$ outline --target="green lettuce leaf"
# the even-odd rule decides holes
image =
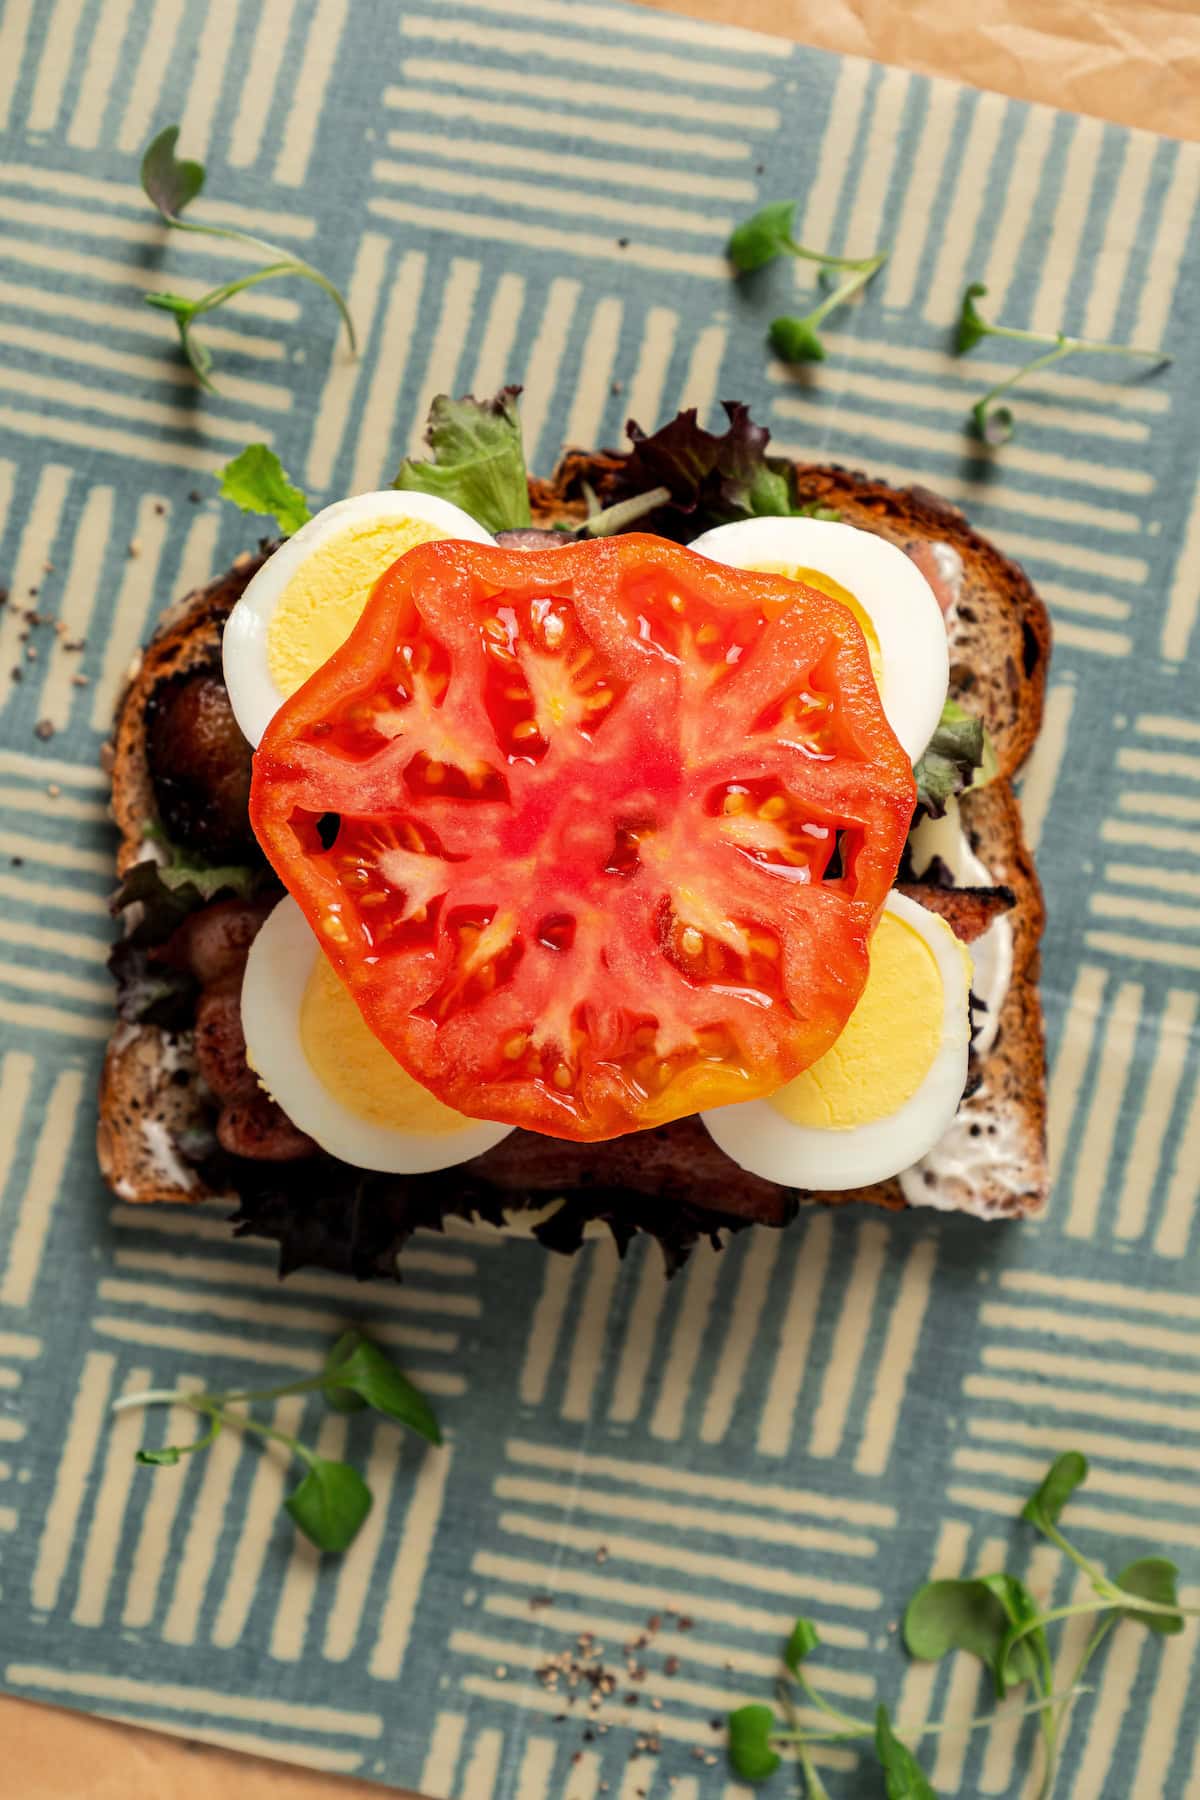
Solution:
[[[696,408],[685,409],[653,434],[646,434],[633,419],[626,428],[633,445],[618,479],[620,499],[659,488],[667,489],[670,497],[661,510],[666,515],[675,514],[689,537],[710,526],[758,516],[791,516],[804,509],[797,507],[790,464],[766,456],[770,432],[754,422],[742,402],[722,402],[729,428],[718,435],[700,427]]]
[[[434,456],[432,462],[405,458],[393,483],[394,488],[423,491],[453,502],[493,533],[531,525],[526,466],[516,400],[521,388],[509,385],[487,402],[468,396],[455,400],[440,394],[432,403],[426,437]]]
[[[929,743],[914,769],[918,788],[917,810],[935,818],[944,817],[947,802],[973,784],[984,765],[989,750],[983,721],[969,714],[955,700],[947,698],[939,722]]]
[[[110,911],[116,916],[137,902],[142,909],[138,924],[125,941],[138,947],[163,942],[187,915],[219,898],[249,899],[273,879],[265,865],[211,865],[200,860],[182,848],[169,842],[156,826],[147,825],[145,835],[162,846],[165,860],[146,857],[128,870],[110,901]]]
[[[274,451],[261,443],[249,445],[219,472],[221,496],[244,511],[274,517],[283,535],[290,536],[312,517],[305,496],[291,481]]]

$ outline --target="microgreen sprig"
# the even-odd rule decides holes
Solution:
[[[1164,1636],[1182,1630],[1188,1609],[1180,1605],[1176,1591],[1178,1568],[1163,1557],[1140,1558],[1114,1579],[1073,1545],[1058,1527],[1066,1503],[1088,1475],[1087,1459],[1077,1451],[1066,1451],[1056,1459],[1020,1514],[1088,1576],[1097,1599],[1041,1610],[1023,1582],[1008,1573],[959,1582],[933,1581],[915,1593],[904,1616],[904,1639],[910,1653],[922,1660],[937,1660],[951,1649],[967,1649],[990,1667],[998,1695],[1027,1679],[1035,1692],[1045,1760],[1039,1796],[1045,1800],[1052,1789],[1065,1706],[1052,1695],[1052,1665],[1045,1627],[1072,1616],[1107,1614],[1084,1647],[1068,1691],[1072,1693],[1112,1625],[1124,1616]]]
[[[859,291],[888,259],[886,249],[866,258],[841,257],[802,246],[794,237],[795,202],[773,202],[736,227],[727,244],[727,255],[738,273],[750,273],[762,268],[782,254],[819,264],[822,275],[834,270],[845,270],[848,274],[814,307],[804,316],[784,315],[776,318],[769,327],[769,341],[776,354],[786,362],[823,361],[827,354],[818,329],[828,315]]]
[[[814,1746],[871,1741],[885,1778],[887,1795],[913,1800],[934,1800],[933,1792],[912,1751],[896,1737],[888,1708],[879,1706],[872,1720],[860,1718],[832,1704],[801,1668],[802,1660],[821,1642],[813,1621],[800,1617],[783,1651],[784,1671],[776,1687],[776,1702],[785,1722],[781,1725],[775,1709],[762,1703],[747,1705],[728,1715],[730,1760],[736,1773],[745,1780],[760,1782],[782,1766],[781,1748],[793,1750],[803,1781],[806,1800],[831,1800],[811,1757]],[[1006,1707],[961,1721],[926,1724],[915,1735],[919,1737],[972,1732],[1003,1718],[1017,1718],[1040,1710],[1045,1703],[1041,1697],[1028,1705]],[[824,1716],[821,1723],[811,1726],[802,1724],[796,1704],[797,1691]],[[1064,1701],[1086,1690],[1077,1685],[1069,1695],[1052,1697]]]
[[[155,1405],[182,1405],[208,1421],[208,1428],[191,1443],[137,1451],[136,1460],[146,1466],[175,1466],[186,1456],[209,1449],[227,1426],[283,1445],[306,1466],[302,1481],[282,1504],[301,1531],[321,1550],[336,1553],[349,1547],[370,1511],[373,1494],[353,1465],[321,1457],[291,1434],[267,1424],[240,1408],[288,1396],[320,1392],[331,1409],[345,1413],[370,1408],[406,1426],[434,1445],[442,1443],[439,1425],[426,1399],[376,1345],[353,1328],[337,1339],[318,1374],[269,1388],[222,1393],[156,1389],[124,1396],[113,1404],[113,1412]]]
[[[353,323],[346,303],[337,287],[311,264],[266,240],[234,228],[193,222],[180,216],[204,186],[205,170],[201,163],[174,155],[180,127],[172,124],[157,135],[144,152],[141,168],[141,186],[165,223],[173,229],[235,241],[253,249],[265,259],[264,265],[248,275],[223,283],[195,300],[169,292],[148,293],[145,303],[170,313],[175,320],[183,353],[204,388],[215,389],[210,377],[213,356],[207,346],[193,336],[194,321],[251,287],[268,280],[296,276],[312,281],[335,302],[345,326],[352,354],[357,348]]]
[[[1059,1528],[1060,1513],[1088,1473],[1086,1458],[1071,1450],[1056,1459],[1020,1514],[1087,1575],[1097,1598],[1042,1611],[1021,1578],[1004,1572],[960,1580],[933,1580],[916,1591],[905,1612],[902,1632],[907,1649],[917,1660],[936,1661],[954,1650],[967,1650],[990,1669],[999,1701],[1013,1688],[1028,1682],[1032,1699],[964,1720],[922,1726],[915,1736],[973,1731],[1001,1719],[1037,1715],[1043,1743],[1043,1771],[1038,1800],[1049,1800],[1063,1721],[1071,1701],[1090,1690],[1082,1685],[1083,1675],[1109,1632],[1122,1617],[1164,1636],[1183,1630],[1185,1617],[1200,1611],[1178,1603],[1176,1565],[1162,1557],[1139,1558],[1114,1578],[1072,1544]],[[872,1722],[857,1717],[828,1702],[802,1665],[820,1641],[814,1622],[801,1617],[783,1649],[776,1705],[750,1704],[728,1715],[728,1749],[734,1771],[746,1781],[764,1782],[782,1766],[782,1751],[793,1751],[807,1800],[830,1800],[812,1759],[813,1746],[870,1740],[883,1775],[886,1800],[935,1800],[934,1791],[911,1749],[896,1736],[887,1706],[879,1706]],[[1085,1614],[1100,1615],[1064,1692],[1053,1691],[1053,1663],[1045,1627],[1062,1619]],[[800,1694],[823,1715],[816,1726],[802,1725],[796,1703]]]
[[[969,283],[962,298],[955,343],[957,354],[965,354],[988,336],[1048,347],[987,391],[971,408],[975,432],[985,443],[996,447],[1012,438],[1014,427],[1013,413],[1007,405],[996,405],[997,400],[1024,379],[1076,354],[1104,354],[1151,361],[1163,367],[1173,359],[1159,350],[1070,336],[1064,333],[1044,333],[998,325],[985,319],[974,303],[989,291],[983,283]]]

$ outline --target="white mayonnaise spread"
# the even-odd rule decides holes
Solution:
[[[197,1178],[194,1171],[179,1158],[167,1127],[158,1119],[142,1119],[141,1131],[146,1151],[156,1173],[163,1182],[189,1192],[197,1187]]]
[[[946,1211],[964,1211],[986,1220],[1010,1216],[1027,1191],[1029,1170],[1028,1144],[1024,1141],[1013,1109],[993,1105],[986,1082],[964,1103],[940,1140],[916,1165],[897,1176],[906,1201],[912,1206]]]
[[[933,591],[942,612],[953,658],[964,574],[963,560],[957,549],[948,542],[940,540],[924,540],[908,547],[906,552],[925,577]]]
[[[193,1076],[196,1072],[194,1052],[194,1032],[163,1033],[159,1055],[159,1067],[162,1075],[169,1076],[184,1068]]]
[[[965,1099],[943,1137],[916,1165],[897,1176],[905,1199],[911,1206],[969,1212],[981,1218],[1005,1217],[1013,1208],[1003,1203],[1006,1193],[1014,1206],[1027,1189],[1028,1153],[1010,1109],[993,1107],[986,1078],[973,1095]],[[987,1008],[976,1016],[975,1056],[983,1062],[994,1042],[1013,967],[1013,929],[1009,916],[1000,916],[970,948],[974,966],[972,992]],[[972,850],[962,825],[958,802],[951,798],[942,820],[924,819],[912,836],[913,871],[920,877],[938,856],[951,872],[958,886],[994,886],[992,874]]]
[[[939,584],[949,598],[949,605],[945,609],[947,635],[953,644],[964,575],[964,567],[961,555],[955,547],[944,541],[938,540],[930,543],[930,550],[932,554]]]

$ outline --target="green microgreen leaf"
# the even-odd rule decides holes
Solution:
[[[180,127],[171,124],[155,137],[144,152],[141,168],[141,184],[149,199],[168,223],[174,223],[187,206],[201,192],[205,177],[205,166],[195,161],[178,159],[175,154]]]
[[[738,273],[753,272],[792,248],[795,201],[771,202],[735,228],[728,241],[727,254]]]
[[[1088,1473],[1087,1459],[1078,1451],[1066,1451],[1056,1458],[1036,1490],[1022,1507],[1021,1518],[1044,1532],[1057,1526],[1060,1516],[1070,1497],[1085,1480]]]
[[[1177,1584],[1179,1571],[1174,1562],[1162,1557],[1150,1556],[1133,1561],[1116,1578],[1116,1588],[1159,1606],[1179,1607]],[[1141,1624],[1159,1635],[1173,1635],[1183,1630],[1185,1622],[1182,1611],[1174,1616],[1141,1610],[1135,1606],[1124,1610],[1124,1616]]]
[[[180,1446],[165,1446],[158,1449],[139,1449],[135,1455],[136,1462],[144,1466],[174,1466],[180,1462],[185,1448]]]
[[[371,1509],[372,1495],[361,1475],[350,1464],[313,1457],[302,1483],[284,1500],[284,1507],[302,1532],[322,1551],[336,1553],[344,1551],[354,1539]]]
[[[842,515],[841,510],[817,501],[811,501],[799,507],[797,516],[810,517],[831,522],[840,522]]]
[[[809,248],[796,242],[793,231],[796,203],[792,201],[770,202],[735,228],[728,241],[726,253],[738,273],[748,273],[760,269],[784,253],[820,265],[821,278],[838,269],[860,270],[866,268],[872,259],[840,256]]]
[[[783,1659],[786,1666],[793,1675],[798,1674],[801,1662],[813,1652],[820,1642],[818,1631],[814,1623],[806,1617],[802,1616],[797,1618],[783,1652]]]
[[[517,401],[521,388],[507,385],[490,400],[480,401],[469,395],[455,401],[443,393],[433,400],[425,436],[434,456],[432,462],[405,458],[392,486],[437,495],[456,504],[492,532],[531,525],[526,466]]]
[[[728,1748],[731,1765],[738,1777],[751,1782],[761,1782],[774,1774],[781,1765],[781,1757],[771,1746],[771,1739],[777,1728],[777,1721],[773,1710],[765,1704],[749,1704],[730,1713],[728,1720]]]
[[[324,1386],[322,1392],[325,1402],[332,1411],[342,1414],[350,1414],[367,1410],[369,1405],[363,1397],[350,1389],[331,1386]]]
[[[218,472],[221,496],[244,511],[273,517],[284,536],[290,536],[312,517],[304,494],[292,482],[276,453],[264,444],[247,445],[238,455]]]
[[[990,1664],[999,1698],[1004,1698],[1011,1686],[1035,1677],[1039,1667],[1044,1665],[1049,1676],[1048,1648],[1041,1622],[1040,1609],[1025,1583],[1007,1572],[984,1575],[978,1579],[1000,1601],[1007,1623],[1007,1631],[993,1653]]]
[[[887,1800],[936,1800],[935,1791],[910,1750],[896,1736],[893,1730],[887,1707],[881,1704],[877,1710],[874,1742],[877,1758],[884,1772]]]
[[[988,289],[983,283],[975,282],[968,285],[962,299],[956,337],[956,349],[959,354],[966,354],[984,337],[990,333],[992,328],[982,317],[975,305],[976,299],[986,296]]]
[[[824,361],[828,353],[810,317],[780,316],[773,320],[769,328],[769,342],[776,355],[785,362],[794,363]]]
[[[337,1340],[326,1361],[323,1386],[326,1394],[352,1395],[377,1411],[407,1426],[432,1444],[441,1444],[442,1438],[438,1422],[427,1400],[390,1360],[380,1348],[356,1330],[349,1330]]]
[[[997,447],[1009,441],[1014,433],[1014,415],[1007,405],[991,403],[989,397],[984,397],[972,407],[971,412],[976,434],[988,446]]]
[[[1033,1612],[1026,1612],[1027,1589],[1013,1577],[934,1580],[918,1589],[910,1601],[903,1619],[904,1644],[917,1660],[937,1661],[953,1650],[966,1650],[990,1668],[1000,1698],[1011,1684],[1028,1678],[1034,1667],[1032,1650],[1024,1643],[1009,1651],[1008,1642],[1013,1626],[1037,1613],[1030,1597],[1027,1603]],[[1023,1597],[1019,1602],[1015,1590],[1020,1590]]]

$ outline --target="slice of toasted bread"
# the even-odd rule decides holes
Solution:
[[[312,1257],[360,1273],[393,1271],[395,1248],[412,1229],[450,1211],[499,1216],[505,1206],[554,1207],[538,1234],[558,1248],[573,1248],[588,1217],[603,1216],[620,1238],[649,1229],[675,1258],[703,1231],[750,1222],[785,1224],[803,1198],[832,1203],[859,1200],[893,1209],[916,1202],[991,1217],[1034,1213],[1045,1200],[1044,1061],[1036,980],[1044,909],[1009,780],[1038,733],[1049,638],[1046,616],[1022,571],[969,529],[959,512],[920,490],[901,492],[842,470],[802,467],[797,472],[802,494],[907,548],[947,543],[962,562],[962,585],[952,641],[953,685],[989,726],[1001,777],[963,798],[962,817],[974,851],[991,874],[991,890],[912,890],[969,941],[1007,910],[1014,938],[1013,972],[994,1039],[948,1138],[915,1174],[843,1193],[801,1194],[749,1176],[722,1154],[697,1119],[598,1145],[580,1146],[518,1130],[477,1161],[437,1176],[365,1179],[324,1157],[317,1175],[304,1163],[282,1171],[230,1160],[192,1162],[178,1150],[181,1134],[200,1136],[211,1121],[188,1033],[122,1021],[110,1043],[100,1095],[99,1156],[107,1182],[126,1201],[188,1201],[220,1195],[240,1201],[243,1228],[280,1238],[289,1266]],[[263,554],[239,558],[228,574],[173,606],[136,666],[118,710],[110,763],[121,873],[146,854],[145,824],[156,816],[146,753],[146,712],[159,685],[200,667],[217,669],[224,621]],[[529,483],[534,519],[543,525],[582,514],[584,482],[603,495],[620,458],[570,452],[551,481]],[[354,1198],[335,1210],[322,1198],[339,1182]]]

